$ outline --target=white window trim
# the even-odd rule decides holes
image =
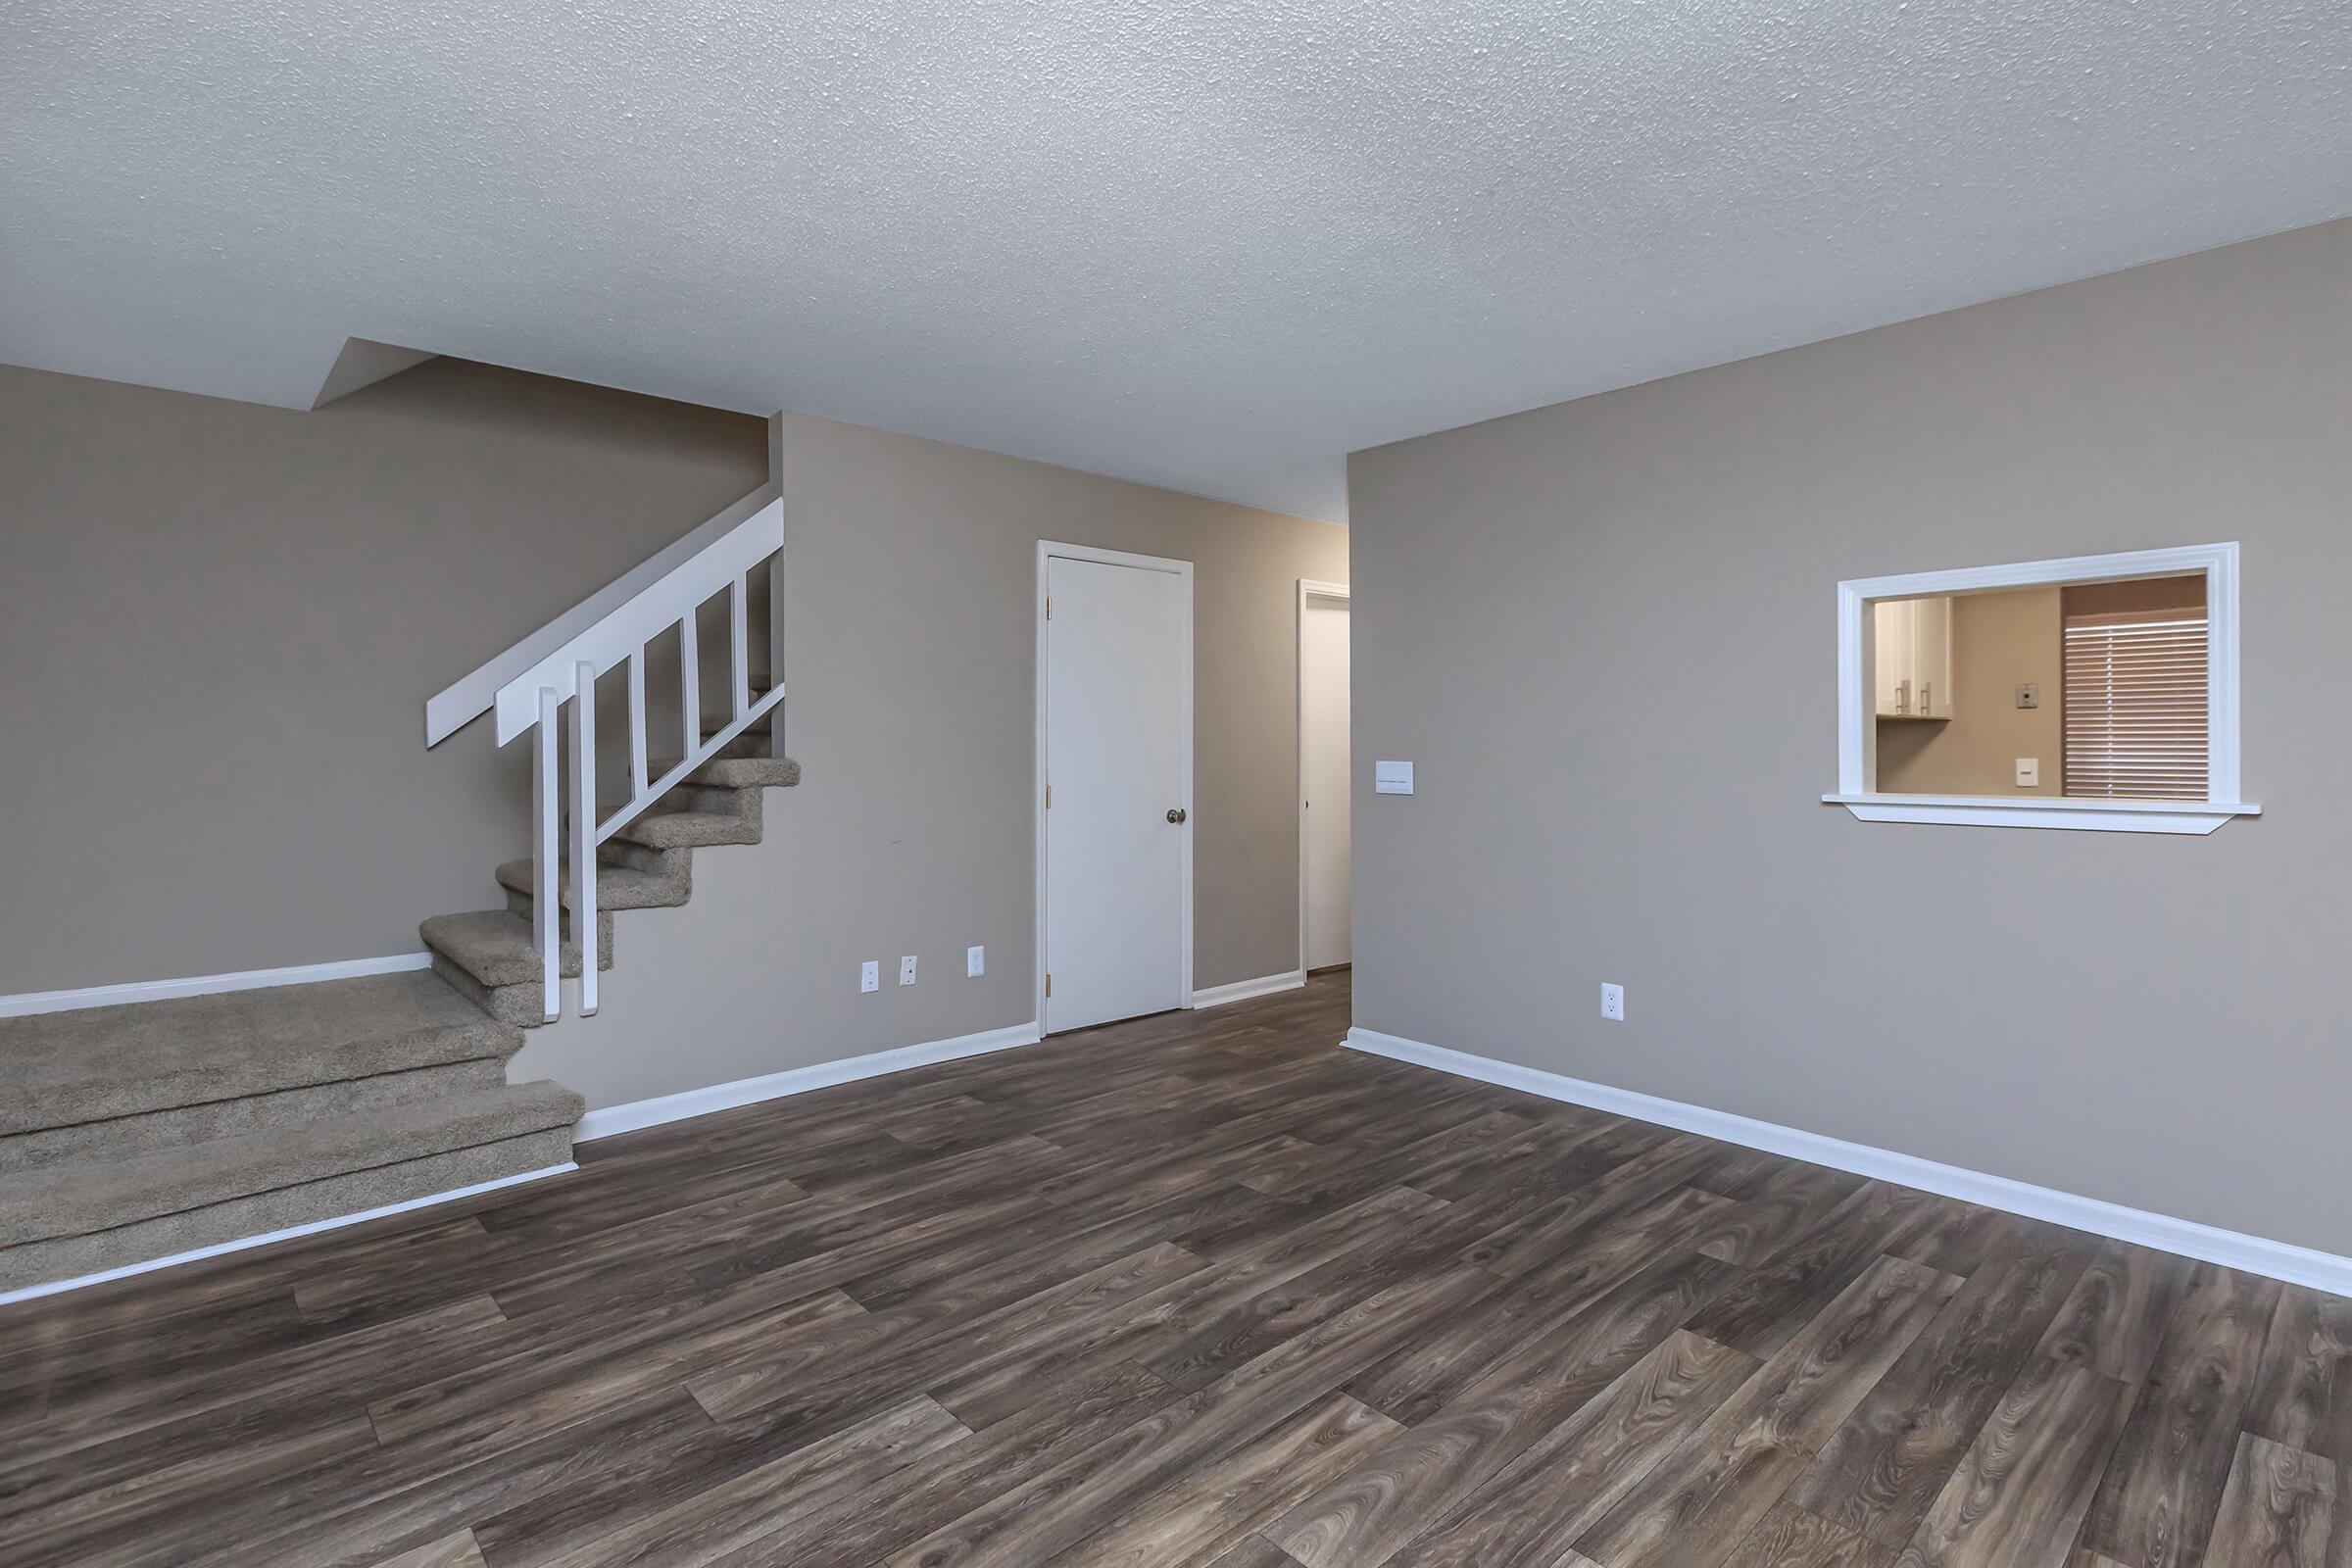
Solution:
[[[2208,835],[2232,817],[2260,814],[2261,806],[2240,801],[2239,704],[2239,545],[2224,543],[1855,579],[1838,583],[1838,786],[1823,802],[1842,806],[1861,820]],[[2209,637],[2209,798],[2204,802],[2098,800],[2064,798],[1881,794],[1874,791],[1875,752],[1866,683],[1867,608],[1876,601],[2054,584],[2193,574],[2206,577]]]

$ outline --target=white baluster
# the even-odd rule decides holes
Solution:
[[[740,721],[748,712],[751,700],[748,661],[748,575],[738,575],[729,582],[731,717]]]
[[[767,564],[770,605],[768,628],[770,690],[782,687],[785,679],[784,554],[780,549],[769,557]],[[769,756],[781,760],[785,755],[785,727],[783,707],[781,701],[771,707],[769,716]]]
[[[598,1011],[599,940],[596,893],[596,826],[597,820],[595,741],[596,671],[592,662],[576,663],[570,763],[573,786],[571,847],[572,922],[581,957],[580,1012],[584,1017]]]
[[[695,612],[690,611],[680,622],[681,704],[683,736],[681,756],[690,760],[699,757],[702,738],[700,705],[700,659]]]
[[[640,648],[627,656],[626,668],[630,754],[631,801],[634,805],[648,791],[648,747],[645,710],[644,650]]]
[[[561,1013],[560,939],[561,894],[559,770],[557,726],[559,700],[556,690],[543,686],[538,693],[538,716],[534,736],[534,942],[543,965],[543,1017],[550,1022]]]

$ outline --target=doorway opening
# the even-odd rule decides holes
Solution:
[[[1298,717],[1300,968],[1308,974],[1351,964],[1351,876],[1350,599],[1348,585],[1301,579],[1298,588]]]

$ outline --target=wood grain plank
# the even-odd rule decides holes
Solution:
[[[2019,1240],[2019,1218],[1998,1210],[1938,1197],[1930,1200],[1932,1218],[1891,1249],[1908,1259],[1969,1278]]]
[[[2262,1365],[2243,1419],[2245,1429],[2273,1442],[2341,1461],[2352,1461],[2352,1300],[2297,1287],[2282,1289],[2266,1346]]]
[[[140,1544],[140,1552],[121,1558],[124,1564],[219,1564],[246,1568],[344,1568],[415,1546],[585,1476],[626,1477],[648,1449],[662,1449],[709,1427],[708,1420],[683,1393],[668,1391],[638,1402],[610,1407],[587,1421],[458,1462],[431,1450],[385,1448],[361,1460],[314,1470],[286,1484],[236,1493],[178,1522],[174,1537]]]
[[[0,1479],[0,1527],[14,1549],[0,1560],[31,1561],[47,1550],[71,1558],[73,1542],[102,1535],[128,1536],[166,1525],[177,1512],[219,1493],[267,1486],[345,1457],[368,1454],[377,1446],[365,1412],[338,1401],[299,1412],[252,1404],[228,1407],[225,1421],[203,1415],[179,1428],[139,1434],[123,1443],[76,1451],[56,1468],[29,1467]]]
[[[1835,1435],[1789,1493],[1789,1500],[1885,1544],[1900,1546],[1910,1537],[2086,1266],[2085,1255],[2061,1248],[2029,1243],[1979,1269]]]
[[[789,1548],[788,1562],[829,1560],[837,1549],[821,1544],[829,1538],[854,1535],[861,1523],[877,1531],[904,1526],[907,1540],[927,1527],[909,1523],[925,1506],[938,1507],[940,1488],[980,1488],[940,1517],[952,1517],[994,1489],[987,1484],[1055,1458],[1172,1400],[1175,1393],[1138,1368],[1120,1367],[1054,1389],[1051,1420],[1011,1425],[985,1440],[964,1440],[921,1457],[846,1496],[775,1518],[765,1533],[734,1549],[747,1561],[774,1560],[778,1548]],[[474,1533],[499,1568],[531,1568],[830,1437],[852,1429],[874,1412],[852,1412],[830,1433],[794,1432],[784,1442],[709,1423],[634,1449],[619,1461],[544,1488],[497,1512],[475,1515]],[[858,1564],[870,1562],[880,1551],[852,1544],[837,1548]]]
[[[1755,1360],[1683,1330],[1677,1332],[1457,1507],[1414,1536],[1389,1560],[1393,1568],[1489,1568],[1522,1564],[1555,1564],[1568,1556],[1577,1538],[1707,1419],[1756,1368]]]
[[[800,1353],[813,1359],[846,1336],[874,1333],[874,1317],[833,1291],[763,1313],[684,1313],[667,1334],[635,1336],[616,1349],[593,1341],[557,1355],[519,1353],[489,1375],[479,1371],[456,1374],[374,1401],[368,1410],[379,1441],[389,1446],[438,1436],[444,1443],[482,1452],[527,1436],[535,1437],[639,1396],[672,1386],[702,1370],[760,1350],[772,1355],[778,1346],[798,1348]]]
[[[2081,1545],[2141,1568],[2194,1568],[2202,1562],[2282,1286],[2276,1282],[2201,1263],[2159,1351],[2152,1390],[2139,1402],[2083,1528]]]
[[[1427,1211],[1391,1205],[1390,1194],[1410,1192],[1395,1189],[1329,1214],[1294,1213],[1290,1225],[1267,1229],[1249,1244],[1226,1247],[1220,1261],[1131,1301],[1121,1310],[1075,1323],[1063,1322],[1050,1337],[963,1359],[928,1386],[936,1398],[975,1429],[983,1429],[1025,1407],[1040,1388],[1074,1367],[1103,1360],[1161,1354],[1196,1332],[1250,1311],[1250,1302],[1306,1273],[1325,1267],[1358,1248],[1388,1247],[1399,1224],[1422,1223]]]
[[[1409,1281],[1380,1293],[1153,1417],[1130,1427],[1100,1447],[1015,1490],[891,1556],[893,1568],[943,1568],[952,1563],[993,1568],[1029,1568],[1079,1542],[1199,1461],[1247,1442],[1310,1399],[1338,1389],[1359,1366],[1388,1352],[1428,1313],[1451,1310],[1492,1287],[1493,1280],[1474,1268],[1459,1268],[1449,1273]]]
[[[1327,1192],[1358,1192],[1398,1183],[1413,1185],[1504,1153],[1516,1139],[1537,1125],[1527,1117],[1505,1109],[1491,1109],[1367,1159],[1358,1152],[1327,1138],[1324,1157],[1298,1176],[1288,1180],[1265,1176],[1261,1189],[1273,1196],[1288,1195],[1308,1198]],[[1268,1161],[1269,1169],[1279,1169],[1279,1162]]]
[[[1777,1351],[1882,1253],[1898,1250],[1903,1239],[1931,1221],[1936,1200],[1923,1194],[1873,1182],[1862,1187],[1789,1244],[1764,1268],[1754,1271],[1750,1280],[1727,1293],[1691,1322],[1693,1331],[1762,1360]]]
[[[2146,1381],[2164,1336],[2193,1274],[2193,1264],[2183,1258],[2118,1242],[2100,1245],[2038,1347],[2039,1354],[2081,1364],[2104,1376],[2134,1384]]]
[[[358,1400],[421,1363],[466,1364],[498,1339],[504,1320],[490,1298],[475,1296],[409,1316],[315,1335],[303,1328],[289,1328],[277,1342],[256,1344],[227,1365],[137,1367],[101,1382],[87,1382],[49,1402],[47,1410],[0,1428],[0,1472],[13,1472],[30,1465],[58,1465],[74,1453],[257,1398],[298,1405],[330,1386]],[[157,1335],[168,1337],[174,1331],[168,1321],[157,1325]]]
[[[1511,1141],[1497,1155],[1459,1169],[1416,1175],[1414,1184],[1431,1195],[1454,1201],[1514,1187],[1546,1189],[1552,1198],[1562,1197],[1639,1154],[1669,1140],[1670,1131],[1550,1102],[1525,1102],[1524,1098],[1510,1106],[1536,1123],[1527,1133]]]
[[[2330,1533],[2324,1558],[2327,1568],[2352,1568],[2352,1464],[2337,1460],[2335,1493],[2336,1500]]]
[[[1861,1178],[1822,1167],[1775,1161],[1781,1168],[1757,1182],[1740,1184],[1760,1189],[1699,1233],[1692,1245],[1702,1253],[1751,1270],[1763,1265],[1864,1185]]]
[[[1540,1211],[1485,1240],[1471,1259],[1502,1276],[1514,1277],[1540,1267],[1578,1243],[1709,1171],[1723,1156],[1723,1147],[1689,1135],[1678,1135],[1617,1167]]]
[[[1518,1349],[1429,1420],[1385,1444],[1348,1474],[1304,1500],[1263,1533],[1307,1568],[1375,1568],[1398,1550],[1427,1521],[1447,1513],[1642,1359],[1738,1273],[1716,1260],[1688,1255],[1664,1260],[1591,1307]]]
[[[1849,1532],[1789,1503],[1776,1503],[1726,1561],[1723,1568],[1885,1568],[1894,1560],[1893,1550],[1855,1533]]]
[[[2141,1390],[2076,1364],[2036,1358],[2002,1396],[1898,1559],[1901,1568],[2008,1568],[2012,1565],[2065,1561]]]
[[[897,1469],[951,1446],[971,1434],[936,1403],[919,1396],[828,1438],[799,1448],[543,1561],[553,1568],[694,1568],[745,1543],[766,1536],[839,1495],[862,1489]]]
[[[1687,1249],[1695,1232],[1733,1201],[1692,1189],[1678,1189],[1626,1215],[1622,1223],[1567,1249],[1562,1255],[1519,1275],[1504,1288],[1365,1372],[1348,1386],[1350,1394],[1403,1423],[1416,1425],[1443,1408],[1493,1366],[1559,1321],[1587,1310],[1655,1263]],[[1726,1289],[1744,1276],[1727,1268],[1721,1276]]]
[[[375,1568],[487,1568],[470,1530],[460,1530],[454,1534],[379,1562]]]
[[[1251,1296],[1184,1335],[1164,1323],[1132,1353],[1158,1376],[1188,1391],[1204,1387],[1250,1358],[1325,1321],[1344,1308],[1413,1274],[1426,1272],[1438,1258],[1454,1248],[1452,1229],[1442,1216],[1418,1221],[1398,1219],[1383,1227],[1322,1263]]]
[[[2247,1433],[2240,1438],[2205,1557],[2206,1563],[2253,1568],[2327,1568],[2330,1534],[2339,1507],[2337,1467],[2334,1461]]]
[[[1333,1393],[1217,1461],[1195,1470],[1117,1522],[1052,1559],[1058,1568],[1196,1568],[1212,1562],[1264,1522],[1276,1518],[1399,1429],[1396,1423],[1345,1395]]]
[[[1204,1267],[1198,1257],[1162,1242],[1053,1284],[975,1319],[935,1307],[900,1307],[789,1340],[763,1353],[687,1376],[685,1385],[714,1420],[730,1421],[760,1414],[781,1425],[854,1399],[868,1379],[887,1379],[921,1388],[969,1358],[1001,1354],[1054,1335],[1061,1325],[1113,1311],[1123,1303]]]
[[[1712,1415],[1689,1442],[1652,1470],[1576,1543],[1579,1550],[1615,1568],[1640,1568],[1662,1563],[1710,1568],[1728,1558],[1772,1509],[1825,1443],[1963,1285],[1962,1279],[1888,1255],[1859,1277]]]
[[[1022,1415],[909,1464],[883,1480],[791,1520],[714,1559],[713,1568],[863,1568],[1172,1404],[1181,1395],[1141,1369],[1119,1363],[1064,1382]]]

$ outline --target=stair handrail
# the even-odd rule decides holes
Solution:
[[[569,675],[564,651],[583,642],[653,593],[673,604],[678,591],[700,589],[704,599],[723,586],[726,578],[705,557],[731,544],[740,546],[739,531],[757,524],[760,533],[772,539],[768,552],[782,547],[781,503],[778,488],[770,483],[747,495],[635,567],[431,697],[425,705],[425,739],[428,750],[493,708],[501,710],[499,745],[509,744],[537,718],[527,703],[512,719],[499,700],[504,689],[523,683],[534,670]],[[760,514],[774,513],[762,523]]]
[[[432,698],[425,705],[428,749],[484,712],[495,711],[497,743],[503,747],[528,731],[534,741],[533,942],[541,963],[544,1015],[550,1022],[561,1015],[561,913],[568,908],[581,959],[580,1013],[598,1011],[599,941],[595,868],[599,847],[782,701],[782,505],[772,483],[754,492]],[[681,760],[658,779],[650,778],[645,714],[645,649],[673,625],[680,638]],[[625,804],[600,819],[596,801],[596,678],[626,662],[630,796]],[[697,612],[720,591],[728,594],[728,720],[703,736]],[[768,690],[752,691],[748,644],[749,576],[764,561],[770,577]],[[559,715],[569,704],[570,810],[564,811],[560,790]],[[567,814],[570,837],[569,877],[559,842]],[[771,746],[782,756],[781,716],[771,724]]]

